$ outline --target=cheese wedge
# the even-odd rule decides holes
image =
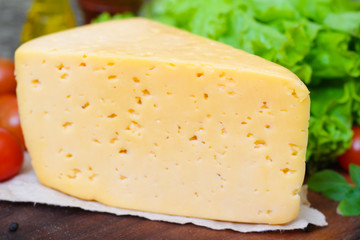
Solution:
[[[39,38],[22,45],[16,52],[16,75],[18,83],[17,92],[22,125],[28,150],[32,159],[32,164],[40,181],[45,185],[81,199],[94,200],[110,206],[159,213],[236,222],[282,224],[294,220],[299,210],[300,201],[298,193],[304,178],[310,100],[307,88],[293,73],[280,66],[232,47],[145,19],[136,18],[85,26]]]

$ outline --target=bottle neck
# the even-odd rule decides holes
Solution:
[[[69,0],[33,0],[33,6],[35,6],[35,4],[40,11],[49,12],[62,12],[65,10],[69,10],[67,9],[71,8]]]

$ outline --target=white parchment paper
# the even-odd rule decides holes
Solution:
[[[167,215],[122,209],[111,207],[92,201],[86,201],[75,198],[44,186],[40,184],[31,166],[29,157],[26,153],[24,166],[19,175],[8,181],[0,183],[0,200],[15,202],[32,202],[67,207],[77,207],[88,211],[103,212],[119,215],[128,215],[141,217],[156,221],[163,221],[181,224],[191,223],[196,225],[218,230],[229,229],[241,232],[256,232],[267,231],[284,230],[303,229],[309,224],[313,224],[319,226],[326,226],[327,224],[325,217],[321,212],[306,205],[306,196],[301,206],[299,214],[295,220],[288,224],[284,225],[249,224],[243,224],[184,217]]]

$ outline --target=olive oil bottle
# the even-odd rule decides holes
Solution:
[[[28,12],[25,24],[24,24],[21,36],[21,42],[23,43],[37,37],[48,34],[74,27],[76,26],[76,22],[69,0],[33,0],[33,3],[31,7]]]

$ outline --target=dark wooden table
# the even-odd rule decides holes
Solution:
[[[29,203],[13,203],[0,201],[0,240],[13,239],[35,240],[50,239],[59,239],[63,240],[72,239],[82,239],[86,240],[99,239],[125,239],[129,240],[136,239],[156,240],[167,239],[195,239],[199,240],[224,239],[268,240],[273,239],[279,240],[286,239],[299,239],[329,240],[333,239],[340,240],[360,240],[360,217],[343,217],[336,214],[336,209],[337,203],[327,199],[316,193],[310,191],[308,196],[312,206],[323,212],[326,216],[329,225],[326,227],[320,227],[310,226],[304,230],[267,232],[263,233],[240,233],[229,230],[216,231],[190,224],[181,225],[163,222],[150,221],[139,217],[123,216],[119,216],[103,213],[94,213],[75,208],[68,208],[58,207]],[[16,232],[9,232],[9,225],[13,222],[17,222],[20,226]]]

